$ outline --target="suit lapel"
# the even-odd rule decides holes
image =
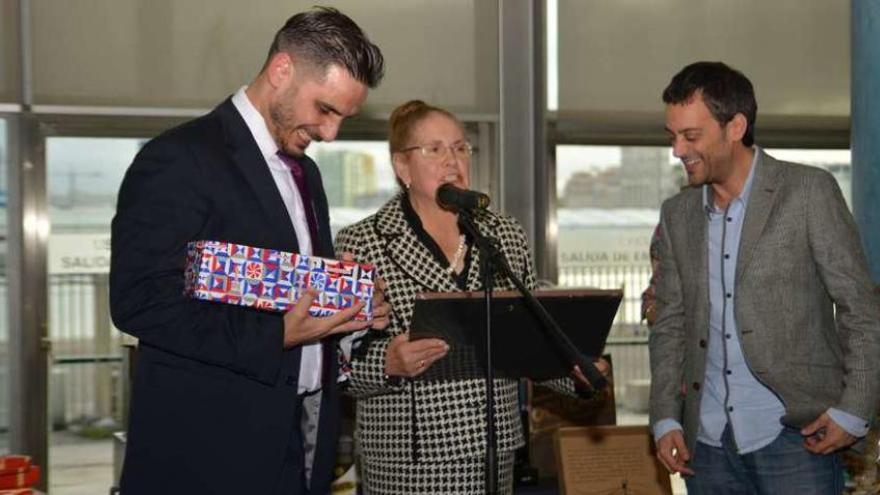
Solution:
[[[780,168],[774,159],[760,151],[761,155],[756,164],[755,174],[743,224],[736,270],[736,281],[740,280],[752,258],[756,246],[769,217],[775,201],[778,187],[777,181]]]
[[[400,194],[392,201],[387,204],[376,214],[376,225],[379,232],[386,240],[385,246],[387,257],[397,264],[397,268],[406,274],[426,291],[433,292],[450,292],[459,290],[448,273],[443,268],[419,239],[407,222],[400,202],[406,200],[404,195]]]
[[[232,161],[256,196],[261,207],[262,213],[269,225],[278,226],[272,235],[274,239],[278,239],[283,245],[275,246],[266,246],[285,250],[289,249],[295,252],[299,250],[294,229],[285,205],[267,165],[245,122],[229,98],[216,109],[221,118],[226,135],[227,145]]]
[[[483,290],[483,276],[480,269],[481,265],[481,256],[482,254],[479,248],[475,244],[471,244],[470,249],[472,250],[471,255],[471,260],[468,271],[466,286],[468,290]],[[481,227],[481,232],[485,231]]]

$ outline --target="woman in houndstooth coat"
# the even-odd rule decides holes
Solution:
[[[416,294],[424,292],[446,292],[482,290],[480,253],[458,226],[456,214],[438,208],[435,199],[436,191],[444,182],[467,189],[471,151],[461,124],[450,112],[413,100],[397,108],[391,116],[390,145],[395,172],[403,190],[375,214],[338,232],[336,253],[350,252],[358,262],[374,264],[387,285],[385,295],[392,307],[391,325],[385,331],[371,331],[356,339],[352,356],[352,373],[347,390],[357,399],[357,430],[364,487],[367,494],[475,494],[484,492],[485,422],[485,380],[477,379],[442,381],[411,380],[444,356],[449,347],[440,339],[427,339],[409,342],[408,333]],[[525,444],[518,409],[518,381],[509,379],[496,379],[494,384],[496,409],[497,450],[499,454],[499,486],[501,493],[512,493],[514,450]],[[483,210],[474,216],[480,231],[497,238],[513,270],[532,289],[536,284],[524,231],[514,219]],[[574,395],[576,388],[571,378],[553,382],[555,387]],[[506,278],[497,277],[494,284],[498,290],[515,289]]]

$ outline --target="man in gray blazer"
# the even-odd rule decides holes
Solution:
[[[689,494],[757,493],[838,494],[844,489],[839,452],[864,436],[877,411],[880,334],[877,305],[857,230],[833,176],[820,169],[778,161],[753,144],[757,106],[752,85],[743,74],[721,63],[698,62],[682,69],[665,89],[666,127],[675,156],[682,161],[690,186],[663,204],[661,215],[660,263],[656,291],[656,320],[650,336],[652,380],[651,423],[660,460],[669,470],[685,474]]]

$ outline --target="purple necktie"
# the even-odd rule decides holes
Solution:
[[[317,250],[318,241],[317,226],[317,221],[312,202],[311,194],[307,186],[305,175],[302,165],[296,159],[285,153],[279,150],[277,154],[280,159],[290,170],[300,195],[307,220],[309,232],[311,240],[313,255]]]

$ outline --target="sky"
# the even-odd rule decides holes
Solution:
[[[72,186],[81,191],[96,194],[116,194],[124,174],[144,140],[133,138],[93,138],[71,137],[48,137],[46,146],[47,184],[49,196],[66,195]]]

